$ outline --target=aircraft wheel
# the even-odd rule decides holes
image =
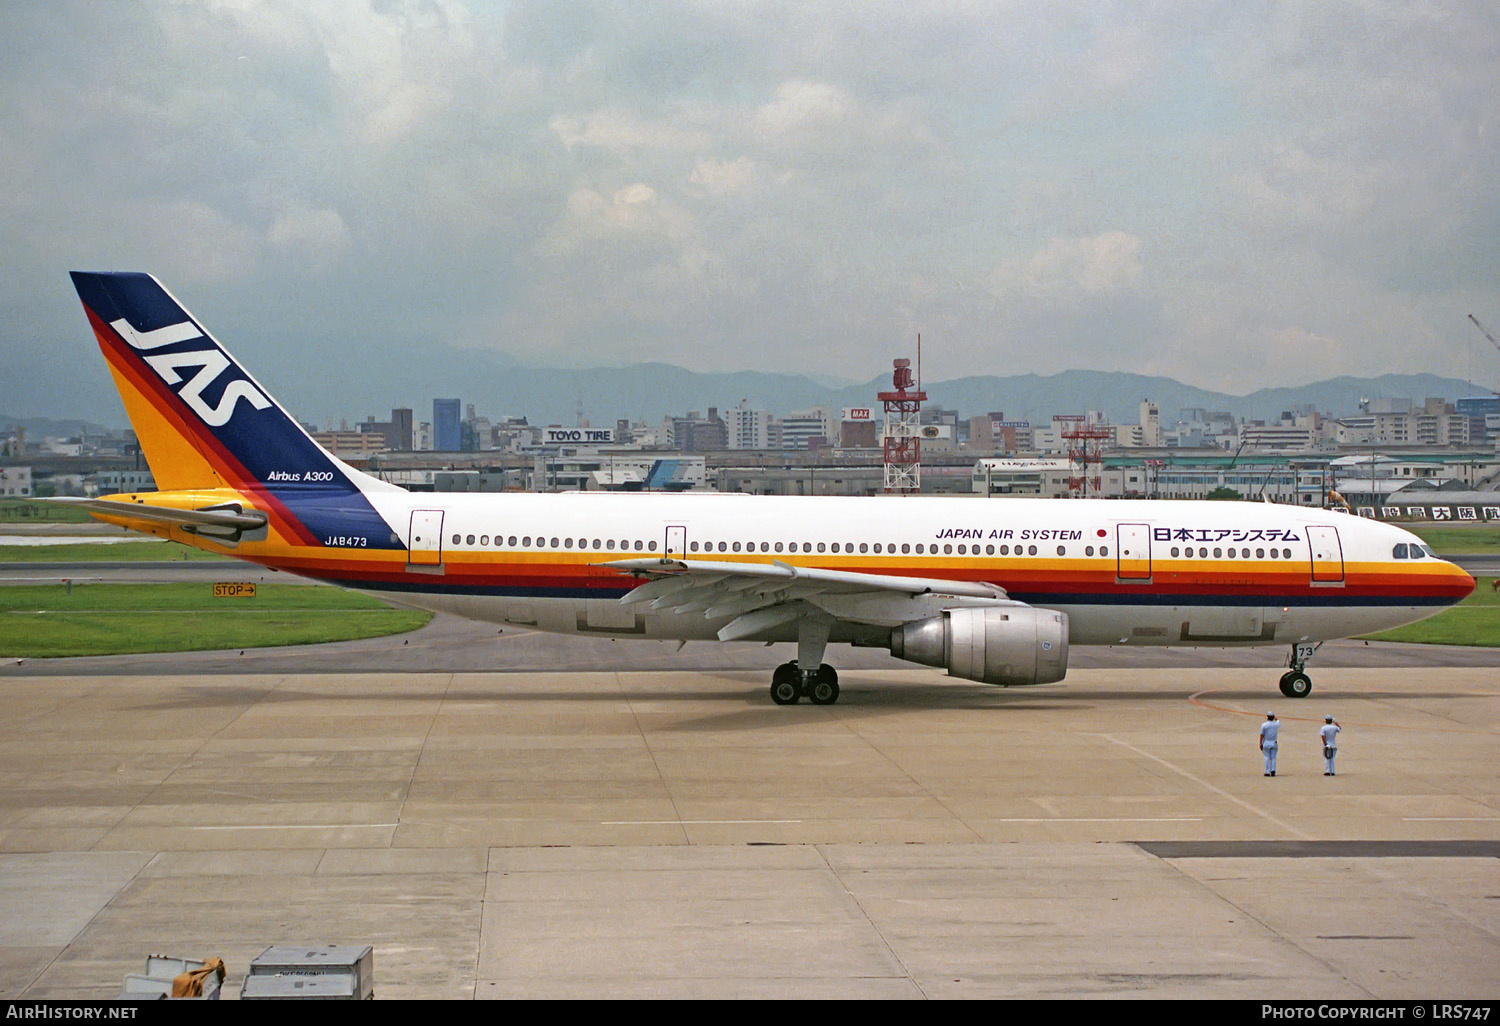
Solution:
[[[836,674],[830,666],[824,663],[815,677],[809,689],[809,696],[814,705],[831,705],[837,702],[840,692]]]
[[[1312,690],[1312,683],[1308,675],[1300,671],[1292,671],[1282,676],[1280,683],[1280,690],[1287,698],[1306,698]]]
[[[801,696],[800,675],[793,661],[777,667],[774,671],[770,690],[773,703],[780,705],[789,705],[797,703]]]

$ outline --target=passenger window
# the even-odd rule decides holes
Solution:
[[[475,544],[475,536],[471,534],[467,536],[466,544],[471,546]]]
[[[868,551],[868,547],[866,543],[860,543],[859,548],[860,553],[865,553]]]
[[[452,544],[456,545],[460,544],[461,540],[461,535],[455,533],[452,537]]]
[[[945,544],[943,547],[944,554],[952,554],[952,544]]]
[[[1100,556],[1106,556],[1109,554],[1107,546],[1101,546],[1099,550]]]
[[[967,548],[965,544],[960,544],[958,547],[958,554],[962,555],[967,553]]]
[[[652,552],[656,551],[657,547],[657,543],[653,540],[648,544],[647,548]]]
[[[1214,558],[1221,558],[1221,549],[1215,546],[1214,551]]]
[[[1001,556],[1010,554],[1010,546],[1007,544],[1002,544],[1000,547],[1000,552]]]
[[[904,554],[908,554],[910,551],[910,543],[903,543],[901,546],[901,552]]]
[[[760,542],[760,551],[765,552],[769,551],[769,544],[766,542]],[[777,549],[779,552],[779,542]]]
[[[601,539],[594,538],[592,542],[592,548],[596,550],[600,549],[602,545]]]
[[[517,543],[517,536],[509,536],[508,541],[508,546],[515,547]],[[498,538],[497,543],[498,545]]]
[[[1283,550],[1283,558],[1291,559],[1292,555],[1292,551],[1288,548]]]
[[[1065,556],[1066,552],[1065,546],[1059,545],[1057,548],[1057,556]]]
[[[723,552],[728,551],[728,544],[723,541],[718,542],[718,551]]]
[[[1256,548],[1256,558],[1261,559],[1265,557],[1265,550],[1262,548]]]
[[[831,551],[834,553],[838,553],[840,550],[840,544],[836,542],[831,544]]]
[[[1038,550],[1036,545],[1032,545],[1028,547],[1028,555],[1036,555]]]
[[[560,543],[559,539],[554,537],[550,541],[550,546],[553,548],[558,548]]]
[[[638,540],[634,540],[633,546],[634,550],[639,551],[643,549],[643,545],[642,541]]]
[[[826,551],[826,544],[822,542],[818,542],[816,548],[817,552],[821,553]]]
[[[995,546],[992,544],[988,544],[986,547],[986,555],[994,555],[995,551]]]
[[[522,541],[522,545],[525,547],[530,547],[532,543],[531,536],[525,536]]]
[[[737,541],[732,544],[732,551],[737,553],[741,551],[741,543]]]
[[[489,543],[489,535],[483,535],[480,539],[480,544],[483,546],[487,546]]]
[[[774,551],[777,553],[781,553],[783,550],[783,542],[777,542],[774,546]]]
[[[695,541],[690,543],[689,550],[692,552],[697,552],[699,549],[699,543]]]

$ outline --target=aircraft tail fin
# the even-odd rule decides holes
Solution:
[[[70,274],[107,362],[158,487],[163,490],[220,488],[321,493],[396,489],[360,472],[324,450],[158,281],[146,273],[74,272]]]

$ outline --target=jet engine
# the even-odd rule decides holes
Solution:
[[[947,669],[952,676],[998,685],[1010,686],[1052,683],[1065,677],[1068,655],[1068,618],[1065,613],[1018,604],[951,609],[931,618],[908,623],[891,631],[890,652],[897,658]]]

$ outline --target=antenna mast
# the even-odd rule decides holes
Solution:
[[[878,393],[876,397],[883,402],[885,413],[885,430],[883,443],[884,491],[889,494],[912,494],[920,492],[920,407],[926,396],[918,383],[914,382],[910,358],[901,358],[893,361],[892,390]]]

